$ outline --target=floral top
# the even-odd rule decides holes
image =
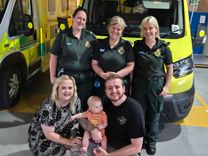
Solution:
[[[34,115],[30,124],[28,132],[28,137],[29,147],[35,156],[52,156],[57,155],[61,156],[65,154],[66,150],[65,146],[52,141],[47,139],[44,134],[41,127],[41,124],[44,124],[48,126],[52,126],[55,127],[54,131],[62,136],[66,138],[70,138],[71,136],[75,136],[77,133],[78,127],[78,123],[75,119],[75,121],[70,121],[69,118],[73,115],[81,112],[81,110],[80,99],[78,98],[75,103],[75,109],[76,109],[74,114],[70,111],[69,106],[67,106],[60,108],[57,107],[54,101],[53,102],[50,98],[46,100],[45,100],[38,110]]]

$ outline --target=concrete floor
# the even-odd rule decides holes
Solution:
[[[189,115],[182,121],[178,123],[172,124],[168,124],[160,125],[160,129],[159,140],[157,146],[157,153],[155,156],[208,156],[208,97],[207,99],[208,92],[207,77],[208,79],[208,68],[195,68],[195,80],[196,94],[195,98],[194,105]],[[27,137],[27,132],[30,120],[34,112],[43,99],[49,96],[51,88],[49,81],[49,77],[48,73],[46,73],[36,77],[35,79],[28,82],[24,88],[24,92],[22,97],[20,101],[16,107],[6,110],[0,110],[0,156],[32,156],[28,148]],[[145,151],[142,151],[142,156],[146,156],[147,155]],[[40,86],[35,88],[34,86]]]
[[[196,54],[193,55],[194,59],[194,63],[196,67],[208,67],[208,55]]]

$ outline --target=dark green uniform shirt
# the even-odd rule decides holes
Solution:
[[[58,56],[58,67],[68,71],[84,71],[91,70],[91,64],[92,52],[93,52],[96,39],[95,35],[91,32],[83,29],[80,39],[78,39],[74,36],[72,32],[72,28],[69,28],[63,32],[59,33],[56,38],[53,44],[51,51],[51,53],[57,56]]]
[[[135,68],[134,74],[139,75],[145,77],[155,76],[159,76],[164,77],[165,75],[164,64],[167,65],[171,64],[173,63],[172,59],[172,55],[170,50],[168,46],[170,44],[166,42],[159,39],[157,39],[156,43],[151,49],[145,44],[144,40],[139,40],[135,41],[134,46],[134,50],[136,59]]]
[[[104,71],[105,72],[109,71],[116,72],[120,70],[126,66],[128,62],[134,62],[134,56],[133,49],[131,45],[128,41],[121,39],[117,45],[113,48],[111,50],[109,43],[109,38],[107,38],[105,39],[99,40],[97,44],[96,45],[95,51],[93,57],[94,59],[98,61],[99,65]]]

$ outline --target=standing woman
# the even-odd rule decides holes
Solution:
[[[81,110],[80,99],[78,98],[76,90],[77,90],[75,82],[73,78],[66,75],[63,75],[55,80],[52,91],[51,97],[44,101],[37,111],[34,115],[30,124],[28,132],[28,137],[29,147],[32,152],[34,156],[63,156],[66,152],[67,149],[66,146],[73,147],[81,144],[81,137],[76,136],[78,127],[77,121],[70,121],[69,118],[73,115],[78,114]]]
[[[75,78],[78,90],[78,95],[81,100],[82,109],[85,110],[87,109],[87,101],[88,97],[92,94],[93,86],[93,75],[91,67],[92,51],[93,53],[94,45],[96,40],[95,36],[92,32],[85,30],[86,23],[87,19],[87,11],[80,7],[75,10],[73,14],[72,23],[72,27],[67,29],[64,31],[58,34],[54,42],[51,50],[50,67],[50,78],[52,85],[55,80],[59,75],[64,74],[72,76]]]
[[[97,78],[94,85],[95,91],[94,95],[95,94],[99,96],[103,96],[104,94],[104,81],[112,74],[117,74],[122,77],[123,77],[125,82],[126,88],[126,92],[130,91],[129,90],[130,82],[130,74],[134,67],[134,56],[133,49],[130,43],[130,42],[127,41],[121,38],[125,27],[126,27],[126,23],[125,23],[124,19],[118,16],[113,16],[115,17],[112,17],[107,27],[108,33],[108,37],[104,39],[100,40],[98,40],[93,56],[92,63],[92,67],[96,74],[97,74]]]
[[[158,128],[159,124],[160,114],[163,108],[164,98],[168,93],[173,72],[173,65],[171,52],[168,46],[169,44],[159,38],[159,27],[158,22],[156,18],[152,16],[148,16],[142,20],[141,27],[142,37],[143,35],[143,40],[135,41],[134,46],[134,50],[136,59],[133,77],[132,88],[132,97],[136,99],[142,106],[144,110],[146,121],[146,135],[144,139],[146,150],[148,154],[152,155],[156,153],[156,144],[158,136]]]

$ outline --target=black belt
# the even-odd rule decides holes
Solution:
[[[150,82],[155,81],[163,80],[166,79],[162,76],[153,76],[138,74],[136,74],[135,77],[137,77],[134,79],[138,79],[137,78],[140,79],[144,80],[145,81],[152,81]]]
[[[146,78],[150,81],[155,81],[164,80],[164,77],[158,76],[150,76]]]
[[[93,72],[91,70],[79,71],[73,71],[62,68],[58,71],[57,75],[59,76],[64,74],[72,76],[76,79],[91,79],[93,76]]]

